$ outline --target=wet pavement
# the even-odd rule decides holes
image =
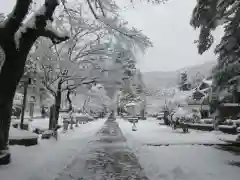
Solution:
[[[112,120],[107,120],[104,125],[97,134],[97,140],[90,142],[83,152],[81,153],[61,172],[56,180],[148,180],[145,174],[136,157],[127,145],[126,140],[121,131],[116,121]]]

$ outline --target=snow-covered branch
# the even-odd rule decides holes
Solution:
[[[101,48],[97,49],[91,49],[84,52],[80,54],[80,52],[75,58],[75,60],[80,59],[86,56],[96,54],[102,54],[103,53],[105,49],[104,48]]]
[[[127,22],[120,19],[118,14],[115,10],[119,8],[115,5],[115,7],[113,4],[109,3],[111,8],[110,9],[106,9],[106,6],[103,10],[103,5],[101,1],[99,0],[95,0],[95,4],[99,5],[95,8],[100,9],[102,15],[98,15],[90,1],[91,0],[86,0],[89,8],[95,19],[99,21],[102,25],[106,26],[106,29],[110,29],[114,31],[115,32],[119,33],[119,34],[129,38],[129,39],[133,40],[136,45],[144,46],[144,49],[148,47],[152,47],[153,46],[151,42],[148,37],[144,36],[140,31],[138,31],[134,28],[130,29],[126,27],[127,23]],[[153,0],[154,2],[159,3],[166,0]],[[106,12],[104,11],[105,9],[106,11]]]
[[[41,31],[39,35],[45,37],[50,38],[51,40],[54,44],[58,44],[62,42],[67,40],[69,38],[68,36],[64,34],[60,34],[58,31],[53,28],[51,22],[49,21],[47,21],[47,25],[43,31]]]
[[[52,17],[55,10],[55,9],[59,4],[58,0],[45,0],[45,2],[43,6],[24,24],[19,28],[15,35],[15,42],[18,49],[27,47],[29,45],[29,49],[35,41],[39,36],[43,36],[48,37],[54,42],[52,43],[59,43],[68,39],[68,37],[64,35],[59,34],[57,31],[52,28],[51,22],[53,21],[53,17]],[[26,46],[24,47],[21,46]]]
[[[74,44],[73,43],[72,47],[70,47],[68,52],[69,56],[69,59],[74,62],[75,61],[80,58],[81,58],[81,54],[86,54],[85,50],[89,52],[90,50],[91,52],[91,48],[89,51],[89,47],[91,46],[98,41],[99,41],[99,39],[103,37],[99,35],[96,39],[92,40],[87,43],[84,44],[83,47],[79,48],[81,47],[75,47],[78,45],[79,41],[79,40],[83,40],[80,38],[84,38],[83,37],[91,34],[95,32],[97,30],[93,29],[95,30],[89,30],[79,36],[78,37],[79,33],[76,34],[78,35],[74,35],[76,36],[71,39],[77,39]],[[73,58],[73,52],[76,51],[77,51],[77,53]]]
[[[72,84],[65,86],[67,87],[61,90],[63,91],[67,91],[65,90],[69,91],[72,91],[83,85],[91,84],[96,83],[96,79],[92,78],[94,79],[88,80],[87,81],[87,77],[84,77],[81,81],[81,82]]]
[[[101,11],[103,16],[106,17],[103,7],[101,0],[97,0],[97,1],[99,5],[99,7]]]
[[[90,0],[86,0],[89,7],[92,13],[96,20],[97,18],[98,20],[98,17],[95,11],[94,10],[92,5],[91,4]]]
[[[46,80],[43,80],[42,83],[47,90],[54,96],[56,96],[56,92],[48,85]]]
[[[83,32],[81,31],[83,30],[79,30],[71,39],[75,40],[74,39],[79,39],[85,36],[86,35],[90,34],[91,32],[92,31],[87,31],[84,33],[79,37],[78,35]],[[78,42],[77,40],[76,40],[74,44],[73,43],[72,47],[70,47],[68,51],[70,61],[71,59],[72,61],[72,55],[74,51],[74,48],[77,46]]]

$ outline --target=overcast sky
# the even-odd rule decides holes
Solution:
[[[166,71],[173,70],[197,64],[201,64],[206,61],[211,61],[216,59],[212,49],[200,57],[197,52],[196,44],[192,42],[198,38],[198,32],[193,29],[189,24],[191,14],[196,2],[195,0],[169,0],[169,3],[158,5],[150,5],[142,3],[137,4],[133,7],[127,3],[130,0],[118,0],[118,2],[121,7],[126,6],[125,10],[122,14],[129,23],[142,30],[151,39],[154,44],[154,47],[148,50],[144,57],[140,57],[140,61],[139,66],[142,71]],[[11,11],[16,0],[0,0],[0,12],[7,13]],[[219,37],[222,33],[220,29],[215,35],[216,39],[219,40]]]

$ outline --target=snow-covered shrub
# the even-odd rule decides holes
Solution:
[[[202,117],[201,118],[201,114],[199,110],[197,109],[193,109],[191,115],[191,119],[192,117],[193,122],[198,123],[199,123]]]
[[[172,120],[175,121],[178,119],[183,122],[187,122],[191,121],[192,118],[190,113],[185,109],[184,109],[181,107],[179,107],[176,111],[172,117]]]
[[[200,123],[205,124],[213,124],[214,120],[210,118],[208,119],[202,119],[201,118]]]

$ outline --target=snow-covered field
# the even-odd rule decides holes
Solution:
[[[41,129],[45,130],[43,129],[48,129],[49,125],[49,119],[48,117],[46,118],[38,118],[33,120],[35,121],[33,121],[29,124],[30,126],[29,125],[30,130],[33,130],[37,128]],[[59,121],[60,124],[61,122],[61,118],[59,118],[60,123]]]
[[[150,180],[227,180],[225,179],[234,180],[238,180],[240,176],[240,168],[229,164],[240,163],[240,157],[235,154],[212,147],[200,145],[197,144],[201,143],[219,143],[218,137],[222,137],[231,138],[232,135],[225,135],[221,133],[213,132],[205,132],[190,130],[190,134],[185,134],[181,133],[181,130],[173,131],[171,128],[159,125],[157,121],[153,120],[141,121],[137,124],[138,131],[132,131],[130,122],[119,119],[118,122],[121,129],[124,135],[127,139],[128,146],[132,149],[138,158],[142,167],[143,167],[146,174]],[[168,146],[147,146],[143,144],[173,144]],[[194,145],[185,145],[188,143],[197,143]]]
[[[54,179],[57,174],[79,153],[85,148],[88,142],[92,140],[95,136],[96,132],[101,128],[105,121],[104,119],[100,119],[95,121],[80,125],[79,127],[72,130],[68,130],[65,134],[61,133],[58,141],[53,139],[47,140],[39,140],[39,144],[35,146],[30,147],[18,146],[11,146],[10,148],[12,155],[12,163],[6,166],[0,166],[0,180],[12,180],[16,179],[21,180],[49,180]],[[39,121],[38,125],[44,126]],[[35,121],[35,125],[37,124]]]
[[[200,146],[188,146],[190,145],[184,146],[178,145],[176,146],[149,147],[144,146],[136,148],[135,146],[134,152],[138,158],[140,163],[150,180],[227,180],[238,180],[240,176],[240,168],[229,164],[235,162],[239,164],[240,160],[240,157],[225,151],[219,150],[212,147]]]
[[[224,143],[218,139],[223,138],[230,139],[234,139],[238,136],[224,134],[220,132],[212,132],[200,131],[189,129],[189,133],[183,133],[182,129],[173,130],[169,127],[163,125],[159,125],[159,121],[154,119],[152,119],[144,121],[140,121],[136,124],[137,126],[138,131],[132,131],[132,125],[127,121],[120,119],[116,120],[118,121],[119,125],[125,136],[126,137],[132,141],[138,141],[139,143],[146,144],[205,144],[210,143],[208,144],[213,144]]]
[[[163,125],[159,125],[159,121],[152,119],[137,122],[137,131],[132,131],[132,125],[127,121],[119,119],[117,121],[127,141],[127,145],[136,155],[149,180],[234,180],[238,180],[240,176],[239,166],[240,162],[240,155],[221,150],[213,146],[205,146],[199,144],[210,144],[221,143],[220,138],[233,138],[236,136],[215,132],[207,132],[192,130],[187,134],[183,134],[181,130],[174,131],[169,127]],[[6,166],[0,166],[0,179],[7,180],[54,180],[63,169],[78,156],[90,151],[87,143],[97,139],[95,135],[99,129],[103,126],[105,120],[101,119],[85,124],[83,124],[73,130],[69,130],[65,133],[60,133],[60,137],[58,141],[53,139],[47,140],[39,140],[39,144],[31,147],[15,146],[11,146],[12,158],[12,163]],[[32,127],[40,126],[44,127],[47,123],[41,120],[31,122]],[[167,146],[148,146],[145,144],[170,144]]]

